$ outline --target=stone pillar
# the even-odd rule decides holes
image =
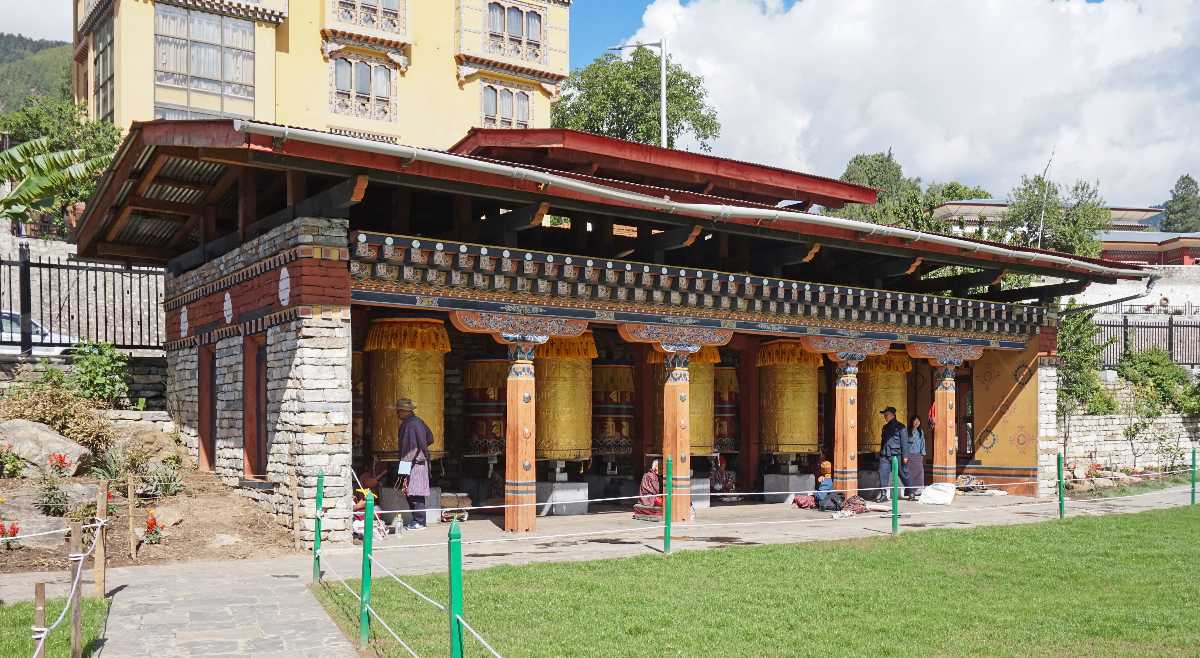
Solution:
[[[858,401],[858,366],[861,360],[861,355],[842,353],[834,361],[836,370],[833,477],[835,490],[845,491],[846,498],[857,494],[858,455]],[[859,359],[848,358],[860,355]]]
[[[1057,356],[1042,356],[1038,358],[1038,484],[1036,494],[1039,497],[1055,496],[1057,484],[1057,455],[1064,447],[1065,436],[1060,438],[1058,425],[1057,408],[1058,370],[1059,360]]]
[[[956,367],[952,365],[939,365],[936,360],[932,361],[934,377],[934,421],[932,449],[932,482],[951,483],[955,482],[957,476],[955,402],[956,397],[955,380]]]
[[[690,404],[689,359],[692,353],[688,351],[667,352],[663,361],[666,372],[663,396],[663,420],[662,471],[664,478],[666,459],[671,458],[673,466],[673,481],[663,485],[673,487],[672,521],[686,521],[690,519],[691,497],[691,470],[689,442],[690,436],[689,418]]]
[[[521,507],[505,507],[504,529],[509,532],[529,532],[534,529],[536,516],[536,483],[535,456],[536,434],[536,386],[533,359],[536,346],[547,341],[547,337],[525,336],[526,340],[512,343],[509,347],[510,365],[506,388],[505,505],[521,505]]]

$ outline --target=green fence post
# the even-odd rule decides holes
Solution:
[[[322,536],[323,518],[324,477],[324,473],[322,470],[318,475],[316,495],[316,508],[315,531],[313,550],[313,574],[312,579],[314,584],[320,583],[321,577],[320,555]]]
[[[1059,513],[1060,519],[1065,518],[1064,478],[1063,456],[1061,452],[1056,455],[1057,461],[1057,489]]]
[[[457,520],[451,522],[448,538],[449,592],[449,603],[448,610],[449,616],[450,654],[451,658],[461,658],[464,654],[464,641],[462,625],[459,619],[463,612],[463,585],[461,535]]]
[[[373,541],[374,495],[371,491],[367,490],[365,494],[364,527],[360,590],[359,631],[359,647],[365,649],[369,644],[370,623],[369,608],[371,597],[371,579],[372,569],[371,558]]]
[[[672,512],[673,486],[673,465],[671,456],[666,458],[666,468],[665,485],[666,491],[664,511],[664,542],[663,546],[664,554],[670,554],[671,538]]]
[[[891,529],[892,535],[897,535],[899,531],[899,512],[898,508],[899,498],[899,467],[900,465],[898,456],[891,456],[891,501],[892,505],[891,522]]]
[[[1192,506],[1196,506],[1197,490],[1197,448],[1193,447],[1191,454],[1191,491],[1190,502]]]

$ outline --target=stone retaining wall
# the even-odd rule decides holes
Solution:
[[[1066,459],[1068,463],[1097,463],[1114,470],[1123,467],[1146,466],[1166,466],[1163,455],[1158,447],[1160,436],[1187,451],[1200,442],[1200,417],[1169,414],[1154,420],[1132,445],[1123,434],[1123,429],[1129,425],[1129,419],[1121,415],[1074,416],[1061,422],[1059,429],[1066,441]]]
[[[102,414],[111,424],[119,430],[128,427],[142,428],[148,424],[152,425],[162,432],[169,434],[174,433],[176,426],[168,412],[163,410],[151,411],[125,410],[103,410]]]
[[[130,358],[126,383],[130,389],[127,399],[120,401],[121,406],[131,407],[136,405],[141,398],[145,400],[144,410],[166,410],[166,396],[168,373],[168,360],[160,356],[135,356]],[[15,383],[39,379],[46,370],[53,369],[67,373],[71,372],[71,357],[33,357],[5,354],[0,356],[0,392],[5,391]]]

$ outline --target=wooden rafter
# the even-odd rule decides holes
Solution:
[[[981,294],[970,296],[970,299],[995,302],[1010,303],[1028,300],[1036,300],[1043,301],[1066,295],[1078,294],[1084,291],[1090,283],[1089,281],[1069,281],[1064,283],[1005,290],[989,291]]]
[[[907,291],[929,293],[950,290],[962,290],[971,288],[988,286],[998,282],[1005,274],[1004,270],[984,270],[978,272],[921,280],[913,282],[906,287]]]
[[[157,149],[147,166],[138,177],[137,182],[126,201],[117,212],[114,220],[105,235],[105,241],[113,241],[123,230],[130,219],[133,211],[137,209],[129,204],[135,198],[142,197],[150,187],[170,156],[165,150]]]

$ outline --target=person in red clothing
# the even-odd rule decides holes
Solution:
[[[646,507],[662,507],[664,503],[662,493],[662,485],[659,470],[659,460],[654,460],[651,465],[650,470],[645,473],[641,481],[639,488],[640,504]]]

